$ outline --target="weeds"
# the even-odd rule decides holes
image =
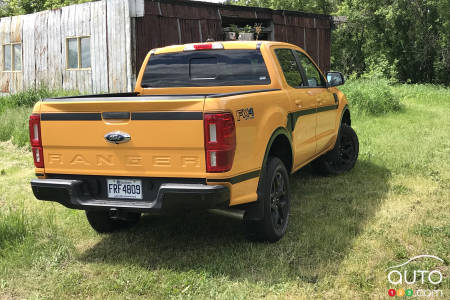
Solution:
[[[345,83],[340,89],[344,92],[348,99],[351,109],[353,109],[360,113],[376,115],[383,114],[394,111],[399,111],[401,108],[401,104],[399,98],[393,92],[388,80],[379,78],[377,79],[364,79],[352,79]]]
[[[28,134],[28,118],[35,103],[41,99],[55,97],[80,94],[76,91],[50,90],[47,88],[43,87],[38,89],[32,89],[9,95],[0,97],[0,141],[7,141],[11,139],[14,144],[20,147],[27,146],[29,141]]]

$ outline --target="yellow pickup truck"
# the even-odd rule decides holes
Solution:
[[[69,208],[85,210],[89,222],[96,231],[104,233],[131,226],[138,221],[142,213],[166,213],[196,209],[211,209],[217,212],[241,212],[246,233],[250,239],[276,242],[286,233],[290,210],[289,175],[311,162],[321,173],[338,174],[354,167],[359,149],[358,139],[352,128],[346,97],[335,86],[345,83],[340,72],[329,72],[324,76],[306,52],[292,44],[266,41],[234,42],[212,42],[171,46],[150,50],[139,73],[134,93],[106,94],[44,99],[36,104],[29,121],[30,137],[37,179],[30,181],[36,199],[58,202]]]

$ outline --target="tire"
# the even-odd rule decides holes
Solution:
[[[110,233],[122,229],[130,228],[134,225],[139,222],[141,214],[128,212],[123,215],[122,214],[120,219],[112,218],[109,211],[86,211],[86,216],[89,223],[93,229],[99,233]]]
[[[248,239],[254,241],[262,241],[275,242],[281,239],[284,235],[286,231],[288,223],[290,207],[289,184],[289,177],[285,166],[279,158],[275,157],[269,157],[267,164],[260,179],[258,189],[258,201],[262,201],[264,213],[262,220],[246,220],[244,215],[244,228]]]
[[[332,150],[317,159],[313,164],[314,167],[317,172],[323,175],[337,175],[350,170],[353,168],[357,160],[359,152],[359,143],[358,138],[354,130],[346,124],[342,124],[339,131],[335,146]]]

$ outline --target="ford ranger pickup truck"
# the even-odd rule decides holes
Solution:
[[[335,87],[345,82],[340,72],[329,72],[324,75],[306,52],[293,44],[268,41],[234,42],[214,42],[169,46],[151,50],[145,58],[133,93],[105,94],[45,99],[36,104],[29,120],[30,138],[37,179],[30,181],[36,199],[57,202],[69,208],[85,210],[88,221],[96,232],[105,233],[131,226],[138,221],[142,213],[156,214],[197,209],[211,209],[225,212],[232,210],[242,212],[244,228],[249,239],[276,242],[286,233],[290,209],[289,176],[310,162],[323,174],[338,174],[354,167],[360,146],[352,126],[346,96]]]

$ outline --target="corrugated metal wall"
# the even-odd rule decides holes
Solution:
[[[239,20],[246,19],[252,22],[260,20],[269,21],[273,23],[273,31],[274,40],[292,43],[304,48],[314,59],[324,71],[330,70],[331,40],[331,34],[330,17],[325,15],[309,14],[305,13],[225,5],[218,5],[210,3],[191,1],[166,0],[160,1],[144,0],[145,13],[143,17],[136,19],[136,69],[138,73],[142,62],[149,50],[159,47],[182,43],[201,42],[210,37],[216,40],[223,40],[222,19],[227,18],[228,21],[234,19]]]

